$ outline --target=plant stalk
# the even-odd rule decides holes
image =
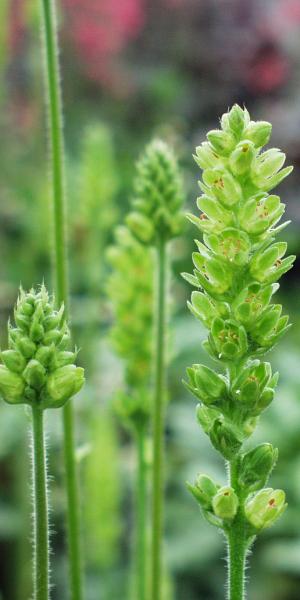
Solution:
[[[164,471],[164,431],[165,385],[165,348],[166,326],[166,293],[167,287],[166,252],[166,244],[163,238],[160,238],[157,245],[157,266],[156,299],[155,314],[156,320],[155,343],[154,399],[153,414],[153,470],[152,493],[152,547],[151,600],[161,600],[162,594],[162,552],[163,530],[163,506],[164,484],[163,469]]]
[[[247,540],[245,532],[245,521],[242,506],[243,499],[239,493],[238,474],[238,460],[234,459],[230,464],[230,485],[236,492],[240,500],[240,506],[237,514],[230,528],[228,535],[228,600],[245,600],[245,574],[247,547]]]
[[[63,117],[59,70],[57,30],[55,7],[55,0],[41,0],[42,38],[42,43],[45,56],[45,76],[47,92],[48,118],[52,164],[53,208],[54,224],[53,232],[54,242],[54,269],[56,300],[58,306],[64,303],[67,317],[68,311],[68,282],[65,204],[64,144],[63,127]],[[67,494],[67,521],[69,554],[70,594],[72,600],[82,600],[82,577],[79,532],[79,508],[78,487],[75,454],[74,423],[73,408],[69,401],[63,409],[65,471]]]
[[[48,514],[47,483],[44,432],[44,427],[43,423],[44,411],[33,405],[32,412],[33,436],[32,466],[33,468],[33,487],[34,509],[34,600],[49,600],[49,537]]]
[[[146,523],[147,501],[147,479],[146,474],[147,468],[145,452],[146,431],[144,425],[137,427],[136,432],[137,466],[137,479],[136,502],[136,580],[137,592],[136,596],[137,600],[146,600],[146,566],[147,544]]]

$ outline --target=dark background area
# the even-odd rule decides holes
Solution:
[[[132,487],[134,476],[134,449],[112,411],[112,398],[122,378],[122,367],[107,342],[112,310],[105,296],[105,284],[109,270],[104,250],[112,242],[114,227],[124,219],[131,196],[135,162],[145,143],[157,134],[173,144],[184,173],[188,210],[194,210],[200,173],[192,158],[195,146],[202,142],[208,129],[218,126],[218,119],[235,101],[246,105],[253,119],[271,120],[273,127],[272,145],[285,151],[295,171],[279,188],[291,225],[284,232],[291,252],[298,254],[300,215],[298,192],[300,181],[300,0],[59,0],[59,16],[68,180],[69,245],[72,297],[72,315],[76,344],[81,347],[80,360],[87,370],[87,386],[75,400],[86,571],[87,600],[132,600],[129,552],[132,541]],[[49,167],[47,157],[42,62],[40,49],[38,0],[0,0],[0,114],[1,134],[0,157],[0,310],[2,345],[6,344],[6,322],[16,298],[20,282],[26,288],[43,280],[51,287],[50,252]],[[180,383],[186,366],[203,360],[201,342],[205,334],[185,308],[190,291],[180,277],[180,271],[190,270],[194,231],[188,226],[184,237],[173,245],[172,323],[169,344],[169,404],[167,418],[167,472],[165,600],[220,600],[224,598],[225,574],[225,544],[217,532],[202,520],[197,507],[185,489],[185,481],[202,470],[224,482],[224,466],[194,420],[195,403]],[[289,507],[279,524],[259,537],[251,560],[250,600],[299,600],[300,580],[300,419],[299,258],[292,271],[283,278],[278,299],[290,313],[294,327],[269,358],[280,371],[280,384],[274,405],[263,415],[253,441],[269,441],[280,447],[280,457],[270,485],[286,489]],[[31,565],[30,466],[27,458],[28,418],[22,407],[13,408],[0,404],[0,597],[4,600],[28,600],[31,594],[30,571]],[[53,563],[53,600],[67,598],[64,529],[65,505],[60,413],[50,412],[47,417],[51,500]]]

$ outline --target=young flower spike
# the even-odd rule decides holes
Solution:
[[[0,393],[5,401],[11,404],[26,404],[30,406],[32,415],[32,463],[33,473],[34,571],[33,575],[34,600],[47,600],[49,596],[49,538],[46,451],[44,437],[44,410],[50,408],[60,408],[83,387],[84,379],[84,370],[74,365],[77,353],[66,350],[70,343],[70,334],[65,318],[63,305],[59,310],[55,309],[53,301],[43,284],[39,289],[31,289],[28,293],[21,290],[15,307],[14,316],[15,325],[8,323],[8,349],[0,353]]]
[[[163,476],[164,443],[165,371],[166,304],[168,273],[167,252],[167,244],[182,232],[183,226],[183,216],[181,211],[183,202],[183,192],[181,176],[178,165],[172,150],[166,143],[160,140],[153,140],[146,148],[137,166],[137,173],[133,203],[133,211],[128,216],[126,221],[129,228],[135,237],[145,245],[154,247],[156,254],[155,276],[156,282],[154,315],[155,319],[155,350],[156,356],[154,372],[153,440],[152,532],[151,573],[151,600],[162,600],[162,566],[163,498],[164,491]]]
[[[198,290],[193,292],[189,309],[209,329],[208,337],[203,346],[218,365],[221,373],[202,365],[194,365],[187,369],[188,381],[184,383],[200,402],[197,407],[197,419],[213,445],[228,462],[229,472],[228,486],[219,489],[209,502],[199,485],[188,487],[202,507],[204,515],[214,524],[223,528],[228,540],[229,564],[229,600],[242,600],[244,596],[244,573],[246,553],[258,532],[274,523],[286,507],[284,491],[263,488],[277,460],[278,451],[266,442],[244,453],[242,446],[254,430],[259,417],[273,400],[279,374],[273,374],[269,363],[261,361],[261,357],[274,346],[289,327],[287,316],[282,316],[282,305],[270,303],[279,286],[278,279],[293,266],[294,256],[286,257],[287,243],[275,241],[276,234],[288,223],[277,225],[284,212],[284,206],[279,197],[268,193],[291,172],[292,167],[283,168],[286,155],[277,149],[261,150],[270,139],[271,129],[270,123],[251,121],[247,110],[236,105],[221,118],[221,128],[208,133],[207,140],[196,149],[195,160],[203,171],[200,187],[202,194],[197,202],[201,216],[188,215],[189,220],[203,233],[203,242],[196,241],[198,251],[193,254],[194,272],[183,276]],[[215,522],[210,515],[209,510],[214,512]]]
[[[113,346],[117,354],[122,358],[124,365],[124,390],[118,392],[115,402],[115,410],[124,425],[128,427],[134,438],[136,454],[136,520],[135,567],[136,597],[140,600],[146,599],[147,564],[147,500],[148,474],[146,454],[147,441],[149,433],[150,409],[150,387],[152,363],[153,314],[153,261],[150,249],[136,240],[126,226],[118,227],[115,237],[115,245],[108,249],[108,259],[114,269],[109,278],[107,286],[107,293],[112,303],[114,315],[114,322],[110,335]]]
[[[82,368],[75,366],[76,352],[65,351],[70,343],[70,333],[65,319],[63,306],[57,311],[44,285],[38,290],[31,289],[27,294],[21,289],[14,313],[15,325],[8,324],[8,350],[2,351],[0,357],[2,364],[0,368],[0,392],[4,400],[9,403],[22,403],[37,407],[42,410],[49,408],[59,408],[80,390],[84,382],[84,372]]]

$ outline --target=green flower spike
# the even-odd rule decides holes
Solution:
[[[167,296],[168,274],[167,244],[182,232],[184,219],[181,211],[183,202],[183,193],[182,182],[178,165],[173,152],[166,143],[160,140],[153,140],[146,148],[137,166],[137,173],[133,203],[133,210],[128,216],[126,221],[129,228],[136,238],[145,245],[153,247],[156,253],[155,276],[156,285],[154,314],[155,318],[155,346],[153,415],[153,462],[152,519],[151,583],[150,600],[162,600],[162,549],[163,527],[163,498],[164,490],[163,473],[164,451],[164,428],[166,356]]]
[[[24,403],[41,409],[54,408],[59,408],[80,390],[84,382],[84,372],[82,368],[75,366],[76,353],[66,350],[70,343],[70,334],[64,316],[64,310],[63,306],[57,311],[43,284],[39,290],[32,289],[28,294],[21,289],[14,314],[15,326],[8,324],[8,350],[2,351],[0,357],[2,363],[0,367],[0,392],[4,400],[11,404],[17,404]]]
[[[136,598],[144,600],[146,595],[146,578],[147,529],[146,524],[147,470],[146,450],[150,416],[150,384],[152,364],[153,280],[153,264],[152,255],[149,248],[139,243],[126,226],[117,228],[115,245],[108,249],[108,259],[114,269],[108,281],[107,292],[112,304],[114,313],[114,323],[110,333],[112,344],[117,354],[122,358],[124,365],[124,390],[118,392],[115,401],[115,411],[124,425],[128,427],[134,438],[137,458],[136,473],[136,537],[135,552]]]
[[[107,255],[110,263],[114,269],[107,283],[107,293],[112,302],[115,315],[114,324],[109,334],[115,351],[123,359],[125,368],[124,376],[126,392],[118,393],[115,404],[116,411],[123,420],[133,428],[137,427],[141,424],[147,425],[150,417],[149,386],[152,364],[152,328],[153,296],[153,261],[149,250],[139,243],[133,236],[127,227],[121,225],[117,230],[115,236],[116,243],[108,249]]]
[[[279,287],[278,279],[292,267],[295,257],[286,255],[287,245],[284,241],[276,242],[276,236],[288,223],[278,224],[285,208],[279,197],[270,192],[291,172],[292,167],[284,167],[285,154],[277,149],[261,149],[269,141],[272,127],[268,122],[252,122],[247,110],[236,105],[221,118],[221,129],[209,132],[206,141],[196,149],[195,161],[203,171],[200,187],[202,194],[196,203],[201,215],[188,214],[188,218],[202,233],[202,241],[196,241],[197,251],[193,253],[194,274],[182,274],[195,288],[188,306],[192,313],[208,330],[208,337],[202,345],[218,366],[217,371],[203,365],[194,365],[188,368],[186,386],[200,402],[197,406],[197,420],[214,447],[228,462],[229,482],[207,501],[200,484],[188,487],[203,509],[204,516],[224,531],[228,541],[229,565],[229,600],[242,600],[244,596],[244,574],[246,554],[257,532],[275,522],[286,506],[284,492],[263,488],[277,460],[278,451],[266,442],[245,453],[242,447],[254,430],[260,416],[273,400],[279,374],[272,374],[271,364],[261,361],[262,356],[274,347],[289,327],[288,316],[282,315],[282,305],[272,303],[272,299]]]
[[[184,220],[181,211],[183,200],[183,193],[182,182],[175,157],[170,147],[163,140],[156,139],[146,147],[145,151],[137,165],[137,173],[135,185],[135,196],[133,200],[133,211],[128,216],[126,221],[133,234],[143,243],[153,245],[162,237],[165,241],[177,236],[182,232]]]

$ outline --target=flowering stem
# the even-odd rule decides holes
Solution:
[[[43,45],[45,56],[45,76],[47,87],[48,121],[49,125],[52,161],[53,208],[54,218],[54,253],[56,300],[58,305],[64,302],[67,312],[68,302],[68,287],[67,256],[65,226],[65,199],[64,154],[63,123],[61,94],[59,76],[58,48],[55,6],[55,0],[41,0],[42,11],[41,16],[42,21]],[[63,409],[64,444],[67,498],[68,509],[67,513],[70,575],[70,593],[72,600],[82,600],[82,583],[79,536],[79,507],[75,454],[74,426],[73,421],[73,409],[71,403],[67,403]]]
[[[32,456],[33,474],[34,506],[34,600],[48,600],[49,596],[49,539],[48,514],[46,470],[44,432],[43,418],[44,411],[33,405],[32,410],[33,436],[33,452]]]
[[[230,464],[229,468],[230,472],[230,486],[235,490],[240,502],[240,506],[234,521],[231,526],[228,535],[228,600],[245,600],[245,570],[246,562],[247,542],[245,534],[245,520],[242,512],[243,500],[241,496],[238,481],[238,459],[233,459]]]
[[[153,493],[152,506],[152,581],[151,600],[160,600],[162,591],[162,548],[163,526],[163,459],[164,409],[165,367],[165,339],[166,317],[166,245],[164,240],[160,238],[157,245],[157,275],[156,298],[156,316],[155,381],[153,417],[153,482],[152,495]]]
[[[144,425],[137,427],[136,432],[137,464],[137,489],[136,506],[137,516],[136,521],[137,525],[136,536],[136,574],[137,594],[136,596],[138,600],[145,600],[146,596],[146,501],[147,495],[146,472],[145,442],[146,440],[145,436],[146,434]]]

